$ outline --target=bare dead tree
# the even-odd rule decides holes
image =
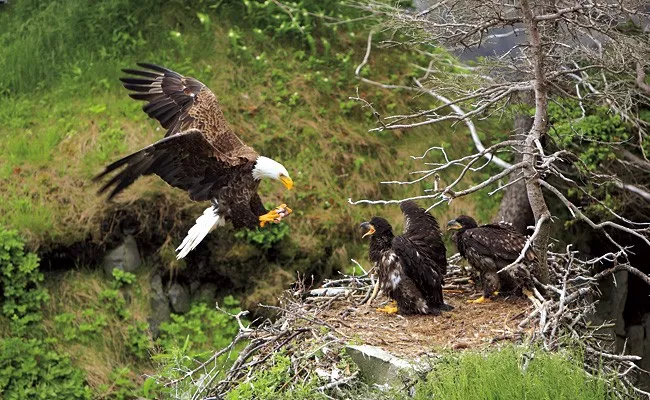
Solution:
[[[439,123],[466,124],[476,146],[476,153],[450,160],[444,148],[433,146],[424,154],[414,158],[426,160],[427,169],[413,172],[415,179],[387,182],[397,184],[412,184],[437,177],[448,183],[415,198],[429,199],[434,207],[475,192],[509,177],[509,185],[523,181],[535,221],[535,228],[530,240],[541,256],[541,283],[548,284],[547,251],[550,239],[551,214],[544,195],[555,196],[573,218],[583,220],[592,228],[601,230],[625,258],[629,249],[614,237],[611,230],[619,230],[638,237],[649,245],[650,223],[628,219],[591,194],[585,187],[584,182],[598,186],[610,185],[635,197],[635,201],[649,202],[650,191],[642,185],[623,181],[613,168],[595,171],[580,159],[579,147],[555,143],[551,146],[543,145],[552,127],[549,121],[549,107],[553,104],[562,107],[565,100],[576,101],[583,115],[571,121],[575,137],[582,137],[578,125],[591,109],[604,106],[621,117],[632,132],[635,140],[597,143],[605,148],[624,144],[632,148],[626,165],[647,163],[643,144],[648,135],[647,124],[639,115],[639,110],[650,105],[645,73],[650,54],[650,40],[643,27],[650,21],[645,2],[637,0],[608,1],[586,0],[450,0],[432,1],[425,9],[414,11],[370,0],[354,4],[381,18],[383,24],[375,30],[388,38],[373,43],[373,34],[369,34],[365,57],[356,72],[362,82],[389,89],[404,90],[432,97],[438,104],[429,109],[382,117],[373,109],[379,124],[373,131],[414,128]],[[426,67],[418,66],[424,73],[410,85],[387,84],[363,77],[361,71],[370,61],[373,45],[383,46],[408,45],[431,60]],[[532,125],[524,134],[484,146],[476,133],[476,121],[512,115],[512,104],[521,94],[534,96],[534,111]],[[497,55],[481,57],[472,68],[457,61],[455,68],[439,69],[441,52],[432,50],[438,46],[461,55],[477,51],[494,42],[503,43],[506,38],[515,39]],[[566,193],[567,188],[577,190],[607,210],[608,217],[594,222]],[[502,170],[477,184],[467,184],[466,177],[477,171],[483,171],[490,162]],[[351,203],[395,203],[401,200],[364,200],[351,201]],[[513,164],[506,162],[504,153],[521,155]],[[430,161],[436,155],[442,159]],[[364,106],[372,106],[367,99]]]
[[[524,233],[527,231],[527,227],[534,222],[534,217],[528,199],[525,182],[522,178],[523,171],[519,171],[510,175],[508,185],[504,190],[499,210],[494,222],[504,221],[510,223],[519,232]],[[521,138],[532,128],[533,118],[522,110],[514,115],[514,128],[512,136],[515,139]],[[520,148],[516,148],[513,157],[515,162],[522,162],[523,156]],[[522,100],[522,104],[531,104],[533,100],[531,96],[523,96]]]

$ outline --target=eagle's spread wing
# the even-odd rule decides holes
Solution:
[[[209,143],[216,149],[226,155],[241,152],[240,148],[244,147],[252,152],[231,129],[226,120],[215,96],[209,88],[198,80],[191,77],[186,77],[174,71],[153,64],[143,63],[137,65],[147,70],[124,69],[123,72],[136,76],[120,78],[125,88],[132,91],[129,96],[135,99],[147,101],[143,109],[150,117],[158,120],[163,127],[167,129],[166,137],[194,128],[201,130]]]
[[[485,257],[496,257],[504,261],[511,262],[516,260],[525,246],[527,239],[526,237],[513,229],[501,224],[487,224],[476,228],[470,229],[463,233],[463,239],[465,247],[471,249]],[[529,248],[525,255],[524,261],[533,261],[537,258],[533,249]]]
[[[220,151],[216,149],[207,141],[202,132],[196,129],[191,130],[167,137],[135,153],[121,159],[107,166],[103,172],[93,179],[98,180],[113,171],[121,167],[127,165],[100,189],[100,194],[112,187],[114,187],[108,198],[111,199],[134,182],[139,176],[152,174],[156,174],[172,186],[188,191],[191,199],[198,201],[208,200],[214,197],[214,192],[228,183],[230,176],[228,169],[232,167]],[[252,166],[254,159],[248,160]]]
[[[422,252],[420,247],[404,236],[398,236],[393,239],[392,248],[402,267],[404,272],[415,284],[425,298],[427,299],[429,304],[443,304],[442,291],[442,277],[438,271],[434,261],[429,257],[427,253]]]
[[[419,252],[426,254],[435,263],[434,268],[442,275],[446,274],[447,264],[446,253],[446,249],[438,223],[436,219],[424,209],[420,207],[413,201],[405,201],[400,203],[400,207],[403,213],[405,220],[405,224],[403,237],[408,239],[417,247]]]

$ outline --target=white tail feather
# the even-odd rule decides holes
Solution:
[[[218,209],[213,206],[204,210],[203,215],[196,219],[196,224],[189,230],[187,235],[184,239],[180,246],[175,250],[179,252],[177,255],[177,259],[183,258],[201,242],[206,236],[210,232],[216,227],[225,223],[224,219],[218,214]]]

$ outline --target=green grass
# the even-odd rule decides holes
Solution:
[[[417,385],[414,399],[421,400],[433,398],[443,400],[507,400],[511,399],[544,400],[570,399],[575,400],[609,399],[615,397],[609,391],[603,380],[588,377],[582,368],[579,357],[566,357],[561,354],[548,353],[541,350],[511,346],[486,352],[467,352],[460,355],[450,355],[435,364],[434,368],[425,381]]]
[[[430,127],[404,132],[367,133],[375,121],[368,111],[348,99],[358,88],[385,115],[392,111],[425,108],[427,100],[360,85],[352,73],[363,52],[365,39],[346,30],[336,34],[336,40],[315,36],[315,51],[283,38],[272,41],[241,21],[237,27],[227,19],[210,25],[202,26],[193,11],[175,1],[162,8],[153,7],[142,23],[123,28],[138,40],[134,47],[114,37],[117,33],[100,28],[84,37],[79,31],[97,19],[118,20],[143,12],[127,0],[115,0],[93,10],[84,4],[37,7],[30,3],[17,5],[0,18],[27,35],[3,35],[0,56],[8,66],[0,71],[0,82],[7,83],[0,110],[0,141],[1,225],[19,228],[31,246],[45,249],[55,244],[72,244],[90,237],[101,239],[101,221],[107,217],[104,200],[95,195],[98,186],[89,180],[108,163],[162,137],[163,131],[139,109],[142,104],[130,99],[119,85],[120,68],[132,66],[136,60],[155,61],[202,80],[215,91],[230,122],[243,139],[261,152],[284,163],[293,175],[297,190],[286,192],[272,181],[262,184],[263,197],[268,204],[287,202],[296,212],[290,222],[295,240],[321,247],[325,243],[358,258],[363,245],[356,234],[356,225],[376,213],[401,222],[397,207],[349,206],[347,198],[396,198],[420,194],[430,183],[406,187],[379,185],[383,179],[407,179],[409,171],[423,166],[409,159],[434,144],[447,143],[451,155],[464,151],[467,141],[445,127]],[[163,191],[179,207],[191,207],[198,216],[204,204],[191,204],[184,194],[155,179],[143,179],[116,201],[126,207],[132,200]],[[379,52],[368,68],[379,77],[401,81],[411,73],[408,64],[413,55],[393,49]],[[32,35],[47,37],[50,28],[42,25],[46,19],[50,27],[72,30],[63,35],[70,40],[61,58],[36,58],[47,42],[30,43]],[[435,211],[442,220],[474,209],[472,200],[456,200],[451,208]],[[14,80],[28,64],[41,79],[26,74],[24,79]],[[184,228],[171,232],[176,242],[184,235]],[[8,17],[27,18],[24,28]],[[41,10],[29,19],[24,11],[31,8]],[[149,25],[160,20],[166,22],[160,30]],[[195,22],[187,26],[179,23],[183,16]],[[8,56],[12,49],[19,47],[24,52]],[[82,67],[70,67],[72,58]],[[480,208],[494,210],[495,203]],[[169,34],[178,31],[180,38]]]

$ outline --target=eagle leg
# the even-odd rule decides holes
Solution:
[[[486,296],[480,296],[480,297],[474,300],[467,300],[467,303],[478,304],[484,303],[487,302],[491,302],[491,300],[490,299],[485,297]]]
[[[384,307],[380,308],[377,308],[376,311],[380,312],[384,312],[390,314],[394,314],[398,312],[397,304],[396,301],[392,301],[392,302]]]
[[[491,296],[483,295],[480,297],[474,300],[467,300],[467,303],[479,304],[493,301],[489,298],[491,297],[500,295],[498,291],[494,291]]]
[[[281,205],[277,207],[265,214],[259,217],[260,225],[263,228],[268,222],[278,223],[285,217],[292,213],[292,209],[285,204],[281,204]]]

